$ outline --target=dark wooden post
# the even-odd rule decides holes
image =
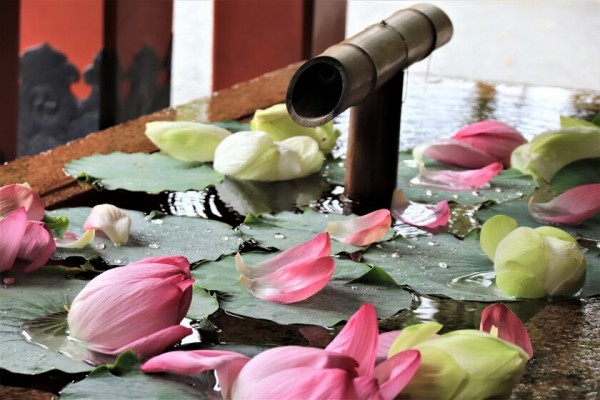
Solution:
[[[0,163],[16,158],[17,123],[18,117],[18,82],[19,60],[19,36],[20,4],[20,0],[1,0],[0,5],[0,123]]]
[[[351,108],[346,166],[345,195],[351,202],[350,207],[352,211],[360,214],[381,208],[389,208],[392,200],[391,196],[396,187],[399,144],[404,71],[399,71],[383,85],[372,93],[360,104]]]
[[[169,106],[170,99],[170,85],[173,0],[140,1],[136,0],[104,0],[104,45],[101,64],[100,109],[100,128],[105,128]]]

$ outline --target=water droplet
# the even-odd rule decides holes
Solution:
[[[439,262],[438,265],[441,268],[448,268],[448,264],[444,262]]]
[[[524,194],[522,192],[519,191],[515,193],[517,195],[515,196],[522,197]]]
[[[205,232],[210,233],[212,233],[212,230],[208,229],[205,229]]]
[[[400,256],[401,255],[397,252],[395,252],[391,254],[391,257],[394,258],[399,258]]]
[[[453,194],[452,196],[454,199],[458,199],[458,195],[457,194]]]
[[[159,249],[160,247],[160,245],[156,243],[152,243],[147,246],[150,248],[155,249]]]
[[[502,192],[502,188],[498,187],[494,188],[494,190],[496,193],[500,193]]]
[[[121,264],[122,262],[122,260],[118,259],[113,260],[113,263],[116,264]]]
[[[351,286],[351,289],[354,290],[358,290],[358,287],[356,286]]]
[[[440,245],[438,243],[433,241],[429,241],[427,244],[430,246],[436,246]]]
[[[106,245],[103,243],[98,243],[93,246],[97,249],[101,249],[99,250],[105,249]]]
[[[481,195],[478,191],[474,191],[473,190],[472,195],[476,197],[480,197]]]
[[[408,245],[407,247],[410,249],[414,249],[417,247],[414,245]]]
[[[229,239],[229,237],[227,236],[222,236],[221,239],[225,241],[228,241]]]
[[[280,233],[275,233],[273,236],[274,238],[279,239],[284,239],[285,237],[285,235]]]
[[[433,194],[431,190],[426,190],[425,194],[427,195],[425,196],[431,197]]]
[[[159,225],[163,224],[163,220],[161,219],[153,219],[152,218],[151,223]]]
[[[374,247],[381,249],[382,249],[382,245],[380,244],[376,244],[376,246]]]

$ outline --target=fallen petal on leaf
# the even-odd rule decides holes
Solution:
[[[70,230],[66,232],[63,238],[55,238],[56,247],[63,248],[80,249],[84,247],[94,239],[95,235],[95,230],[88,230],[80,237]]]
[[[442,170],[430,171],[423,167],[421,168],[419,176],[411,181],[412,184],[446,190],[458,191],[465,190],[475,190],[480,188],[487,183],[501,172],[503,168],[501,163],[495,162],[483,168],[475,170],[460,171]]]
[[[532,196],[529,203],[529,210],[534,218],[539,221],[552,224],[575,225],[580,223],[594,216],[600,209],[600,184],[589,184],[576,187],[566,191],[550,201],[543,203],[535,202]]]
[[[380,209],[365,215],[355,218],[347,220],[329,222],[325,230],[336,240],[356,246],[367,246],[383,238],[391,227],[391,215],[389,210],[385,209]]]
[[[118,246],[127,243],[131,224],[131,219],[124,211],[113,205],[109,204],[102,204],[93,207],[83,226],[83,230],[99,230],[105,233],[114,244]]]

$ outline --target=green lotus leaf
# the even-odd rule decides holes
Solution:
[[[139,191],[153,194],[165,191],[184,191],[193,189],[200,190],[208,186],[217,184],[223,179],[223,175],[213,170],[209,165],[196,162],[182,161],[161,153],[135,153],[131,154],[118,152],[108,154],[97,154],[71,161],[65,165],[64,169],[67,174],[81,181],[91,183],[95,186],[110,190],[123,189],[131,191]]]
[[[82,249],[72,249],[58,248],[52,257],[58,260],[63,260],[69,257],[82,257],[88,260],[99,257],[111,265],[123,265],[149,257],[173,255],[183,255],[192,263],[201,260],[209,260],[216,259],[225,254],[231,254],[236,252],[240,244],[240,240],[230,226],[221,222],[199,218],[167,216],[157,219],[149,219],[140,211],[124,210],[133,219],[128,242],[120,247],[114,246],[110,240],[100,233],[96,234],[92,242]],[[70,222],[69,230],[81,236],[83,224],[90,212],[91,208],[85,207],[59,209],[49,212],[50,215],[60,215],[68,217]]]

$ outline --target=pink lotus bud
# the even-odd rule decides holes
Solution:
[[[495,157],[496,161],[501,162],[506,167],[510,167],[510,161],[513,150],[522,144],[528,142],[516,129],[502,122],[493,120],[484,120],[467,126],[459,130],[451,139],[460,141],[469,144],[475,148]]]
[[[45,213],[45,207],[42,198],[26,184],[22,185],[18,184],[12,184],[0,187],[0,219],[13,211],[17,210],[22,207],[25,209],[29,220],[41,221],[44,217]]]
[[[510,166],[511,155],[514,149],[528,141],[516,130],[507,124],[497,121],[485,120],[464,127],[448,140],[442,140],[429,144],[424,151],[425,155],[447,164],[470,169],[478,169],[495,162],[501,162],[506,169]]]
[[[192,332],[189,328],[179,325],[189,309],[192,297],[192,285],[195,280],[191,278],[189,263],[186,258],[178,256],[148,258],[128,265],[107,271],[92,280],[77,296],[71,306],[68,316],[69,333],[72,338],[82,342],[91,350],[106,354],[118,354],[128,349],[134,350],[141,358],[156,354],[176,343]]]

